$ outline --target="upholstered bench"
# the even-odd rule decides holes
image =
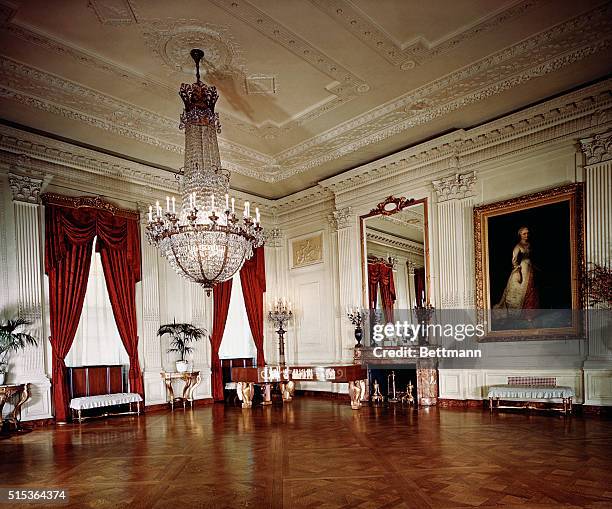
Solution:
[[[82,411],[84,410],[130,404],[130,411],[132,411],[132,405],[136,402],[136,413],[140,415],[140,405],[143,400],[139,394],[135,393],[118,393],[116,394],[107,394],[74,398],[70,402],[70,408],[72,412],[76,412],[79,422],[82,422]]]
[[[127,387],[125,369],[123,365],[99,365],[95,366],[68,367],[68,376],[70,396],[70,402],[69,406],[73,419],[77,416],[79,423],[84,420],[83,411],[104,408],[109,408],[121,405],[129,405],[129,412],[121,412],[122,414],[129,413],[135,413],[140,414],[141,409],[140,405],[144,399],[138,394],[125,391]],[[103,416],[116,415],[120,412],[105,412]],[[136,412],[133,412],[133,404],[136,404]]]
[[[522,401],[527,403],[523,408],[536,408],[528,404],[535,402],[547,402],[562,401],[563,407],[554,409],[567,413],[571,413],[572,407],[572,401],[575,396],[575,390],[568,386],[557,386],[557,382],[555,377],[531,377],[509,376],[507,384],[503,384],[490,386],[488,391],[489,407],[491,412],[496,408],[518,408],[515,406],[500,406],[500,400],[507,401]]]

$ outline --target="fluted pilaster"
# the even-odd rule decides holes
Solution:
[[[15,232],[15,249],[17,276],[18,314],[33,323],[29,328],[29,332],[39,340],[38,347],[28,347],[15,358],[15,372],[25,375],[41,378],[45,377],[43,320],[42,251],[40,196],[43,180],[10,173],[9,178],[9,186],[12,191]]]
[[[472,212],[474,204],[474,190],[476,182],[476,176],[474,172],[460,174],[459,173],[432,182],[437,197],[438,237],[439,259],[440,308],[470,308],[474,306],[474,265],[473,242],[473,225]]]
[[[334,211],[330,219],[332,227],[336,230],[336,237],[338,257],[339,308],[342,351],[341,355],[344,360],[352,360],[354,342],[354,327],[344,318],[344,309],[363,303],[359,285],[361,278],[361,266],[357,250],[360,245],[357,218],[351,206]]]
[[[580,141],[581,147],[585,157],[586,207],[586,244],[587,264],[595,264],[606,267],[612,267],[612,130]],[[590,315],[589,326],[589,360],[605,360],[609,361],[612,357],[612,345],[610,341],[610,331],[606,316],[601,313],[594,313]]]

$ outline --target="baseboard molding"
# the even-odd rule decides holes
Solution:
[[[51,426],[56,424],[55,418],[43,418],[45,419],[22,420],[21,425],[24,429],[28,429],[41,428]]]
[[[448,399],[438,399],[438,406],[444,408],[479,408],[481,409],[488,408],[488,404],[485,404],[485,400],[470,400]]]
[[[145,406],[145,412],[154,412],[166,410],[170,410],[170,403],[162,403],[158,404],[149,405]],[[194,409],[196,407],[213,404],[214,402],[213,398],[203,398],[194,400],[193,405]],[[175,409],[182,409],[182,403],[178,403],[180,404],[175,404]],[[186,407],[187,409],[191,408],[191,403],[187,402]]]
[[[581,409],[583,414],[586,415],[603,416],[608,417],[612,416],[612,406],[584,405],[578,405]]]

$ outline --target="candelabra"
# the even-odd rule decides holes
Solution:
[[[356,327],[354,332],[357,343],[356,347],[358,348],[361,347],[361,341],[363,337],[363,331],[362,327],[364,320],[364,314],[357,306],[347,310],[347,316],[352,325]]]
[[[435,307],[429,303],[425,304],[423,301],[420,306],[415,305],[414,308],[415,314],[417,318],[417,323],[424,324],[422,325],[427,326],[430,322],[434,312],[435,312]],[[425,338],[423,331],[424,327],[422,327],[420,334],[421,344],[429,342]]]
[[[271,305],[268,315],[268,320],[274,324],[279,340],[279,364],[283,366],[286,365],[285,356],[285,344],[284,335],[287,331],[283,327],[292,319],[293,315],[291,308],[291,302],[285,301],[283,299],[279,299]]]

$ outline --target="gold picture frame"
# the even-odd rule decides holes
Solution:
[[[578,339],[584,337],[583,323],[580,311],[584,306],[584,276],[585,266],[584,243],[584,187],[582,183],[574,183],[474,208],[474,231],[477,319],[485,328],[484,341],[511,341],[557,339]]]

